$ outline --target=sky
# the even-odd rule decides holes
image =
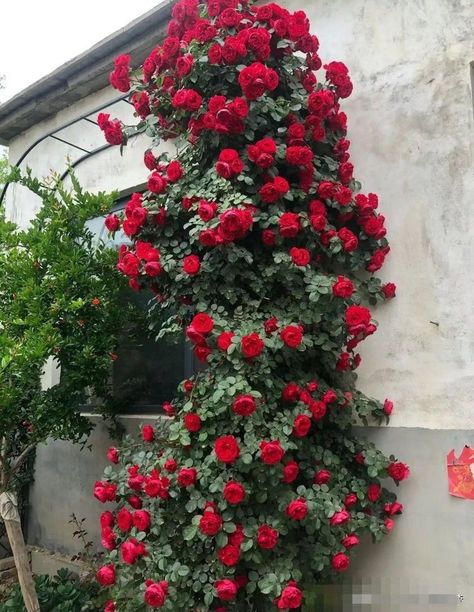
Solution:
[[[4,102],[26,87],[120,28],[157,5],[160,0],[133,0],[129,2],[122,2],[115,0],[81,0],[75,2],[60,0],[8,0],[1,3],[0,12],[0,75],[4,75],[4,89],[0,90],[0,102]]]

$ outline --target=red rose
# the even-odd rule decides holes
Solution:
[[[290,255],[292,260],[295,265],[301,266],[305,266],[309,264],[311,258],[310,253],[307,249],[303,248],[292,247],[290,250]]]
[[[300,219],[298,213],[286,212],[280,216],[279,221],[279,227],[280,235],[285,238],[295,238],[301,229]]]
[[[350,298],[354,291],[354,287],[352,282],[348,279],[343,276],[338,276],[336,281],[332,287],[332,291],[334,296],[344,298]]]
[[[282,478],[283,482],[288,483],[288,484],[294,481],[298,476],[300,470],[298,464],[294,461],[289,461],[283,468],[283,476]]]
[[[117,612],[117,609],[114,602],[111,600],[109,600],[105,603],[104,612]]]
[[[270,465],[278,463],[283,457],[285,452],[278,440],[268,441],[262,441],[259,446],[260,448],[260,457],[264,463]]]
[[[205,313],[197,313],[193,318],[190,324],[190,326],[194,328],[198,334],[207,335],[213,330],[214,326],[214,321],[210,316]]]
[[[120,547],[120,551],[123,562],[129,565],[133,565],[137,561],[139,557],[147,553],[144,544],[140,542],[140,543],[134,538],[130,538],[122,543]]]
[[[349,508],[357,504],[358,500],[357,495],[353,493],[349,493],[345,498],[344,502],[345,508]]]
[[[119,451],[114,447],[110,447],[107,452],[107,458],[111,463],[118,464],[119,460]]]
[[[271,318],[266,320],[264,323],[264,328],[267,335],[271,335],[274,332],[278,330],[278,319],[275,317],[271,317]]]
[[[322,401],[311,401],[308,407],[312,414],[313,419],[317,421],[323,419],[326,414],[327,410],[326,404]]]
[[[205,535],[210,536],[214,536],[220,531],[222,527],[223,521],[220,515],[212,511],[205,511],[201,518],[199,522],[199,528],[201,532]]]
[[[163,469],[170,473],[174,473],[176,471],[177,467],[177,463],[175,459],[171,458],[170,458],[166,460],[164,464]]]
[[[380,269],[384,262],[386,253],[383,249],[379,249],[374,252],[369,262],[369,263],[366,267],[367,271],[374,272]]]
[[[320,485],[326,484],[330,481],[331,477],[331,473],[327,470],[322,469],[317,471],[314,475],[313,480],[314,483]]]
[[[225,435],[217,438],[214,445],[214,449],[216,456],[218,460],[224,463],[233,463],[239,457],[240,453],[240,449],[238,445],[237,441],[234,436],[230,435]]]
[[[282,329],[280,336],[283,341],[285,345],[291,348],[297,348],[301,344],[303,336],[302,330],[300,326],[293,325],[289,325]]]
[[[356,250],[358,246],[358,239],[356,235],[346,227],[342,227],[337,233],[338,236],[342,242],[344,250],[348,252],[351,252]]]
[[[217,340],[217,344],[218,348],[222,351],[227,351],[227,350],[232,343],[232,338],[234,337],[234,333],[232,332],[223,332],[218,336]]]
[[[266,229],[262,231],[261,236],[262,243],[266,246],[273,246],[275,243],[276,239],[275,235],[273,231],[269,229]]]
[[[234,149],[223,149],[220,153],[215,167],[218,174],[225,179],[229,179],[241,173],[244,167],[242,160],[240,159],[238,151]]]
[[[154,439],[154,430],[152,426],[150,425],[143,425],[141,431],[142,435],[142,439],[146,442],[152,442]]]
[[[351,548],[358,545],[360,541],[359,537],[355,534],[349,534],[341,540],[341,544],[347,549]]]
[[[144,270],[147,275],[151,277],[155,277],[159,275],[161,273],[162,269],[161,264],[155,261],[150,261],[152,262],[147,262],[144,267]]]
[[[179,180],[183,175],[183,169],[179,161],[173,159],[168,165],[166,170],[167,178],[171,182],[175,182]]]
[[[167,181],[159,172],[155,171],[151,175],[148,180],[148,190],[152,192],[152,193],[161,194],[165,192],[167,187]]]
[[[306,415],[299,415],[294,419],[293,426],[293,434],[297,437],[306,437],[311,429],[311,419]]]
[[[241,416],[250,416],[256,409],[256,404],[255,400],[253,396],[249,394],[245,395],[241,395],[236,398],[233,403],[232,408],[235,413]]]
[[[196,255],[190,255],[185,257],[184,256],[182,267],[183,267],[183,271],[189,275],[195,275],[199,272],[200,268],[200,258]]]
[[[142,501],[139,497],[135,495],[132,495],[127,498],[127,501],[132,508],[137,509],[141,509],[142,505]]]
[[[388,416],[392,414],[394,404],[393,403],[393,402],[387,399],[385,399],[383,406],[383,410],[384,414]]]
[[[388,532],[390,532],[392,531],[394,526],[394,522],[392,519],[388,518],[383,521]]]
[[[273,549],[276,545],[278,541],[279,536],[279,532],[268,525],[264,524],[258,528],[257,536],[256,540],[259,547],[263,549]]]
[[[331,517],[330,521],[330,525],[333,526],[338,526],[344,524],[350,519],[350,515],[348,511],[346,510],[342,510],[337,512]]]
[[[195,111],[199,110],[202,105],[202,97],[199,93],[194,90],[190,89],[179,89],[174,95],[172,99],[172,105],[176,108],[180,108],[189,111]]]
[[[98,582],[101,586],[110,586],[115,584],[116,576],[115,566],[113,564],[109,564],[104,566],[100,567],[96,574],[96,578]]]
[[[304,146],[288,146],[286,152],[286,159],[289,164],[296,165],[305,166],[311,163],[313,159],[313,153],[310,147]]]
[[[215,590],[218,598],[224,601],[231,601],[235,598],[237,594],[238,588],[234,581],[229,579],[224,579],[218,580],[214,583]]]
[[[301,390],[299,386],[292,382],[291,382],[286,385],[282,391],[282,399],[287,402],[291,402],[291,403],[295,402],[300,398]]]
[[[405,479],[410,475],[410,471],[408,466],[401,462],[391,462],[387,469],[388,475],[394,479],[397,482],[401,481]]]
[[[147,586],[144,593],[144,600],[146,604],[153,608],[158,608],[163,607],[166,601],[167,594],[168,588],[168,584],[165,580],[158,583],[150,582],[147,581]]]
[[[222,564],[229,567],[237,564],[239,560],[240,556],[240,549],[232,544],[228,544],[218,550],[218,557]]]
[[[371,483],[368,487],[367,496],[369,500],[373,503],[374,503],[380,498],[381,492],[381,488],[380,484],[375,483]]]
[[[260,188],[259,193],[260,199],[265,203],[274,203],[289,191],[290,187],[288,181],[282,177],[278,176],[267,182]]]
[[[109,214],[106,218],[104,223],[109,232],[114,232],[118,230],[120,226],[120,219],[114,214]]]
[[[243,337],[241,341],[241,346],[242,352],[245,358],[250,359],[254,358],[260,355],[264,348],[264,343],[256,331]]]
[[[117,524],[120,530],[126,532],[130,531],[133,523],[132,515],[126,508],[123,508],[117,512],[116,519]]]
[[[339,572],[342,572],[348,569],[350,562],[349,558],[346,554],[342,553],[337,553],[332,557],[331,561],[331,565],[333,569]]]
[[[395,297],[396,291],[396,285],[393,283],[387,283],[381,287],[382,291],[382,292],[385,298],[388,299]]]
[[[225,244],[244,237],[253,224],[253,217],[251,211],[247,209],[230,208],[219,216],[218,236]]]
[[[293,520],[301,520],[305,518],[308,512],[307,502],[301,498],[296,500],[291,501],[286,508],[285,512],[287,516]]]
[[[245,490],[243,486],[239,483],[235,481],[229,481],[225,486],[223,491],[223,495],[226,501],[231,504],[239,504],[244,500],[245,496]]]
[[[133,524],[139,531],[147,532],[150,527],[151,521],[149,512],[145,510],[137,510],[132,514]]]
[[[198,214],[203,221],[207,222],[214,218],[216,214],[218,206],[215,202],[211,202],[204,200],[200,200],[198,207]]]
[[[198,432],[201,428],[201,419],[199,415],[195,413],[188,413],[183,417],[183,421],[186,428],[189,432]]]
[[[186,55],[178,57],[176,61],[176,70],[179,76],[184,76],[190,73],[192,69],[194,63],[194,59],[191,53],[186,54]]]
[[[403,510],[403,505],[398,502],[394,502],[392,503],[386,503],[384,506],[384,512],[389,515],[392,516],[396,514],[401,514]]]
[[[181,468],[178,473],[177,480],[178,485],[182,487],[188,487],[195,484],[197,477],[197,470],[194,468]]]
[[[280,598],[277,599],[277,608],[283,610],[300,608],[302,602],[303,596],[302,592],[296,585],[296,583],[291,583],[286,587],[284,588],[281,594]]]
[[[364,329],[370,322],[371,318],[371,314],[368,308],[356,305],[351,305],[346,309],[345,318],[346,324],[350,330],[354,330],[355,333],[358,333]]]
[[[111,511],[106,511],[100,514],[100,522],[101,528],[108,527],[110,528],[114,526],[114,517]]]

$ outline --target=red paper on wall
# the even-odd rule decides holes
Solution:
[[[447,467],[448,473],[449,493],[454,496],[474,500],[474,449],[466,445],[463,449],[460,455],[456,458],[454,449],[449,452],[447,456]]]

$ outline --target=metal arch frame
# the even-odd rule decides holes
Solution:
[[[121,102],[132,103],[128,100],[128,96],[121,96],[99,106],[76,118],[43,135],[33,142],[22,154],[13,166],[19,168],[21,163],[24,161],[33,149],[47,139],[51,138],[85,153],[70,164],[66,171],[60,176],[63,181],[68,175],[70,171],[91,157],[115,145],[106,143],[92,150],[88,150],[76,144],[56,135],[63,130],[81,121],[86,121],[97,126],[97,122],[91,119],[90,116],[103,110],[108,107]],[[11,181],[7,181],[3,187],[0,197],[0,206],[2,205]]]

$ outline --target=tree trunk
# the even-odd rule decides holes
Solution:
[[[40,609],[32,573],[30,567],[28,555],[22,531],[20,519],[17,506],[17,499],[15,493],[5,492],[0,495],[0,517],[4,520],[9,541],[13,554],[14,558],[21,590],[27,612],[40,612]]]

